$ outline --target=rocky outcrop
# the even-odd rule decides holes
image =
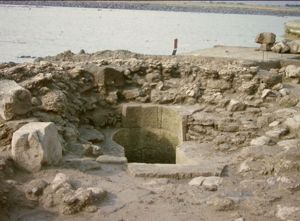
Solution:
[[[57,130],[54,124],[50,122],[46,123],[42,122],[33,122],[25,125],[19,129],[13,134],[12,141],[12,156],[16,164],[21,168],[27,171],[31,172],[35,172],[41,169],[45,165],[57,165],[61,161],[62,157],[62,146],[60,142]]]
[[[276,40],[276,35],[274,33],[268,32],[264,32],[259,34],[256,36],[255,42],[261,44],[260,49],[260,50],[265,51],[270,51]]]
[[[300,41],[298,40],[282,40],[284,41],[276,42],[274,45],[271,49],[273,52],[278,53],[284,53],[299,54],[300,52]]]

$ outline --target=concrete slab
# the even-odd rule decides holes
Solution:
[[[294,54],[281,54],[275,53],[271,51],[270,52],[262,51],[258,51],[257,48],[250,47],[246,47],[224,46],[214,46],[216,47],[205,49],[203,49],[195,51],[185,54],[186,55],[190,55],[206,57],[228,58],[245,60],[260,61],[260,62],[275,61],[284,60],[284,59],[288,60],[292,59],[293,60],[300,60],[300,55]]]
[[[219,166],[221,165],[215,165],[213,162],[209,164],[188,165],[172,164],[155,164],[133,163],[128,163],[128,172],[132,175],[136,177],[147,177],[164,178],[168,178],[183,179],[196,177],[201,176],[220,176],[225,166],[225,165]]]
[[[194,141],[186,141],[179,145],[176,149],[176,163],[179,164],[201,165],[211,166],[210,165],[212,164],[217,167],[223,167],[226,165],[230,164],[231,158],[232,160],[232,155],[230,155],[220,152],[216,152],[213,146],[213,144],[209,143],[201,143]]]

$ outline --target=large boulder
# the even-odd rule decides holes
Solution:
[[[264,33],[259,33],[256,37],[255,41],[256,43],[265,44],[274,44],[276,39],[276,35],[274,33],[268,32],[262,32]]]
[[[300,76],[300,67],[298,67],[294,65],[288,65],[285,70],[286,76],[286,77],[293,78],[299,78]]]
[[[35,172],[40,170],[43,165],[56,165],[61,161],[62,157],[62,146],[60,142],[57,130],[54,124],[50,122],[31,122],[18,129],[13,135],[11,144],[12,148],[12,156],[16,164],[21,168],[29,172]]]
[[[1,80],[0,83],[0,116],[5,120],[9,120],[13,118],[18,115],[22,115],[25,114],[31,110],[31,96],[30,92],[19,85],[14,81],[10,80]]]
[[[295,35],[299,37],[300,35],[300,24],[299,20],[291,20],[293,21],[289,21],[285,23],[285,31],[287,34],[291,34]]]
[[[276,39],[276,35],[273,33],[267,32],[263,32],[265,33],[261,33],[256,36],[255,42],[261,44],[260,49],[262,51],[271,51],[271,49],[274,44]]]
[[[290,48],[288,44],[284,42],[279,42],[275,44],[271,49],[273,52],[280,53],[286,53],[290,51]]]
[[[299,54],[300,52],[300,40],[294,40],[292,41],[291,41],[287,43],[290,49],[290,53],[295,54]]]

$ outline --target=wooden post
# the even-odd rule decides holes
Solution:
[[[174,48],[172,54],[174,57],[176,55],[178,43],[178,39],[176,39],[178,38],[174,39]]]

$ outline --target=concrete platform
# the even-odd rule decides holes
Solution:
[[[290,21],[285,23],[285,29],[286,33],[289,33],[297,36],[300,37],[300,20],[293,20],[295,21]]]
[[[257,48],[247,47],[224,46],[223,46],[216,46],[212,48],[211,48],[194,51],[191,52],[184,55],[190,55],[206,57],[227,58],[245,60],[257,61],[262,62],[274,61],[287,60],[295,60],[300,62],[300,55],[294,54],[281,54],[272,52],[272,51],[268,52],[258,51]]]
[[[216,165],[212,162],[209,164],[206,162],[202,164],[192,165],[168,164],[155,164],[133,163],[128,163],[128,173],[136,177],[145,177],[166,178],[171,178],[180,179],[191,178],[201,176],[221,176],[223,170],[224,170],[225,166]]]

